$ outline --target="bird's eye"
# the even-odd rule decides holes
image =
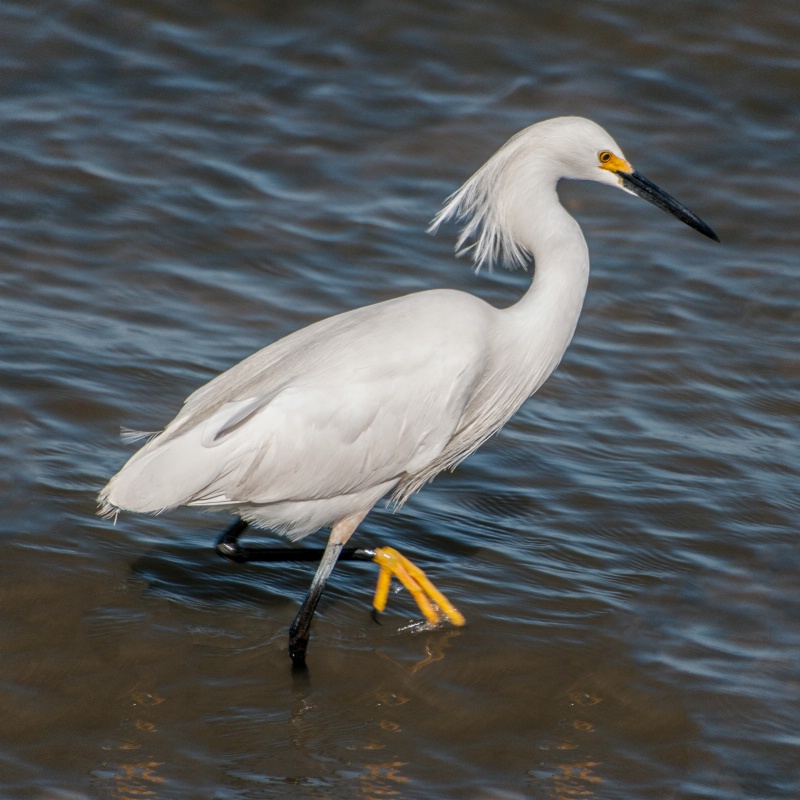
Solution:
[[[600,163],[603,164],[608,163],[611,159],[613,155],[610,151],[604,150],[599,153],[598,156]]]

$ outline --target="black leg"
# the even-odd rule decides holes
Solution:
[[[220,536],[216,544],[216,550],[218,554],[227,560],[238,563],[253,562],[278,562],[282,561],[303,562],[319,561],[324,557],[325,548],[293,548],[285,547],[263,548],[243,547],[237,540],[248,527],[248,523],[238,517]],[[342,548],[338,560],[353,560],[372,561],[376,552],[372,549],[350,547]]]
[[[290,629],[289,646],[289,651],[294,668],[301,668],[305,666],[305,656],[310,634],[310,625],[318,603],[330,575],[342,550],[343,543],[329,541],[308,593]]]
[[[238,562],[248,561],[246,553],[238,542],[238,537],[248,528],[248,523],[240,518],[238,518],[222,533],[217,542],[216,547],[217,552],[226,559]]]
[[[253,561],[320,561],[308,593],[290,629],[289,652],[295,669],[304,669],[306,652],[310,634],[310,625],[318,603],[331,572],[339,559],[358,560],[374,560],[375,550],[343,546],[366,514],[367,510],[344,518],[332,526],[329,540],[324,551],[320,548],[246,548],[239,545],[238,538],[248,528],[248,523],[238,517],[220,537],[216,546],[217,552],[224,558],[239,563]]]

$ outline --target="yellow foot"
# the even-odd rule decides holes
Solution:
[[[455,625],[460,626],[465,624],[465,618],[430,581],[422,570],[392,547],[376,548],[373,560],[381,566],[373,603],[375,610],[380,613],[385,609],[392,575],[396,576],[412,595],[429,623],[436,624],[445,618]]]

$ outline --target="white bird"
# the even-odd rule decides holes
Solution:
[[[296,665],[304,663],[313,612],[341,549],[376,502],[387,494],[400,505],[442,470],[453,468],[501,428],[557,367],[573,336],[586,292],[590,259],[580,227],[559,202],[556,187],[561,178],[592,180],[641,196],[712,239],[719,240],[703,221],[633,169],[607,131],[585,118],[565,117],[538,122],[515,135],[449,199],[430,225],[431,232],[451,218],[465,223],[456,249],[470,251],[477,267],[503,260],[513,266],[533,261],[536,269],[529,289],[515,305],[500,310],[469,294],[448,289],[423,291],[325,318],[264,348],[192,393],[172,423],[138,450],[99,494],[100,513],[113,516],[120,510],[159,513],[183,505],[230,510],[247,522],[297,540],[327,525],[331,530],[324,556],[290,632],[290,653]],[[220,541],[220,551],[234,557],[240,552],[236,539],[247,524],[240,521]]]

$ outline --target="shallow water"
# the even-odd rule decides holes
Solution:
[[[0,795],[5,798],[612,798],[792,798],[800,795],[800,626],[797,476],[798,309],[796,292],[799,14],[794,3],[697,2],[657,7],[636,2],[522,3],[187,3],[75,1],[0,4],[0,259],[0,392],[6,434],[0,445],[6,547],[0,569]],[[226,517],[182,511],[156,518],[122,515],[115,526],[95,516],[95,494],[131,451],[118,441],[119,427],[158,430],[194,388],[260,346],[323,316],[414,290],[449,285],[506,305],[521,295],[530,277],[521,272],[476,275],[452,257],[453,229],[431,239],[423,231],[442,201],[512,133],[541,118],[575,112],[605,124],[637,167],[708,220],[724,242],[716,246],[646,204],[599,186],[565,185],[562,197],[583,226],[594,258],[589,294],[575,340],[558,372],[500,435],[454,472],[441,476],[397,513],[377,508],[361,528],[359,542],[394,544],[420,563],[469,618],[465,629],[425,630],[406,592],[394,595],[380,627],[368,618],[374,567],[344,563],[337,570],[316,618],[306,678],[291,675],[286,654],[286,631],[312,576],[310,565],[234,566],[221,561],[210,548]]]

